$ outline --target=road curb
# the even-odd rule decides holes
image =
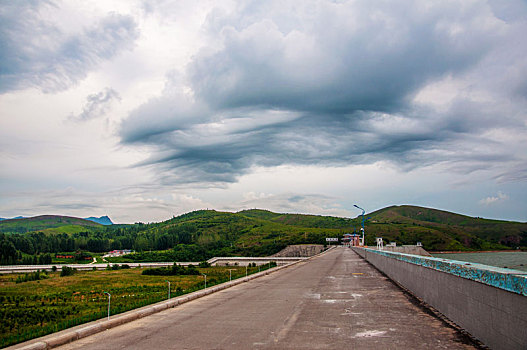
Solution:
[[[72,342],[136,320],[177,306],[185,303],[211,294],[270,274],[293,266],[302,262],[306,262],[323,254],[335,248],[331,248],[306,259],[279,266],[244,277],[217,285],[182,296],[163,301],[137,309],[113,316],[108,320],[97,320],[75,329],[62,331],[62,334],[44,336],[5,348],[5,350],[46,350],[70,343]]]

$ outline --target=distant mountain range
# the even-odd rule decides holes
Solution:
[[[22,219],[26,217],[20,216],[17,217],[11,218],[0,218],[0,221],[9,220]]]

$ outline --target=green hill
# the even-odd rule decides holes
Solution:
[[[301,214],[279,214],[264,210],[253,209],[239,212],[239,213],[245,216],[267,220],[278,223],[300,227],[319,228],[342,229],[349,229],[354,221],[348,218],[344,218],[328,216],[311,215]]]
[[[360,229],[360,216],[355,219],[324,216],[297,214],[282,214],[264,210],[252,209],[233,213],[201,210],[185,214],[167,221],[151,225],[142,232],[143,237],[149,237],[152,249],[166,249],[163,244],[169,247],[179,244],[194,244],[211,249],[218,255],[254,255],[271,254],[288,244],[316,243],[323,244],[326,237],[341,237],[343,233]],[[476,250],[509,249],[520,246],[527,247],[527,223],[522,223],[476,218],[434,209],[411,206],[393,206],[368,214],[370,220],[366,222],[366,244],[373,245],[376,237],[383,237],[386,242],[395,242],[400,245],[422,243],[427,250]]]
[[[369,214],[371,218],[366,225],[366,231],[369,235],[382,237],[386,241],[402,244],[414,244],[418,241],[422,242],[427,250],[475,250],[506,249],[520,247],[527,247],[527,223],[493,220],[471,217],[440,210],[413,206],[404,205],[388,207]]]
[[[93,229],[92,228],[102,227],[102,225],[91,221],[75,217],[51,215],[43,215],[34,217],[18,219],[12,219],[0,221],[0,233],[23,233],[35,231],[46,231],[56,233],[65,233],[80,232]]]
[[[341,229],[318,227],[306,225],[299,225],[299,220],[294,220],[296,225],[281,222],[284,215],[272,213],[267,211],[255,210],[234,213],[209,210],[202,210],[185,214],[163,222],[155,224],[145,225],[144,229],[138,234],[138,238],[142,239],[143,246],[136,250],[147,250],[149,246],[155,249],[167,249],[179,244],[194,244],[200,247],[204,247],[209,251],[214,251],[216,255],[263,255],[272,254],[290,244],[297,244],[305,242],[316,243],[324,243],[327,236],[336,237],[345,233]],[[305,216],[306,223],[312,222],[310,216]],[[333,221],[329,217],[328,222]]]
[[[274,254],[289,244],[325,244],[325,237],[339,237],[360,228],[360,216],[352,219],[326,216],[275,213],[264,210],[252,209],[235,213],[210,210],[201,210],[187,213],[159,223],[105,226],[83,219],[60,216],[43,216],[26,219],[0,221],[0,262],[19,262],[23,254],[33,255],[46,253],[69,252],[83,250],[97,253],[117,249],[132,249],[138,252],[128,257],[129,261],[200,261],[215,256],[261,256]],[[432,251],[443,250],[485,250],[527,248],[527,223],[483,219],[471,217],[434,209],[403,205],[389,207],[367,214],[370,218],[365,225],[367,245],[374,245],[376,237],[382,237],[386,243],[395,242],[399,245],[422,243],[425,249]]]

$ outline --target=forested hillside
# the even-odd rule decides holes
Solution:
[[[20,263],[24,255],[36,255],[48,253],[86,251],[98,253],[116,249],[132,249],[138,252],[127,257],[124,261],[200,261],[215,256],[243,255],[247,256],[270,255],[279,251],[287,245],[308,243],[325,244],[325,237],[340,237],[347,232],[360,231],[360,216],[354,219],[300,214],[282,214],[254,209],[236,213],[201,210],[188,213],[160,223],[104,226],[77,218],[47,216],[43,217],[0,221],[0,258],[2,264]],[[373,245],[376,237],[383,237],[386,242],[395,242],[400,245],[421,242],[427,250],[482,250],[527,247],[527,223],[510,222],[475,218],[433,209],[410,206],[392,206],[366,215],[371,218],[365,222],[367,243]]]
[[[527,223],[493,220],[471,217],[440,210],[413,206],[391,206],[369,214],[371,218],[367,225],[367,232],[373,236],[383,237],[385,241],[394,241],[398,243],[411,244],[416,241],[421,241],[426,250],[480,250],[507,249],[523,247],[527,249]]]

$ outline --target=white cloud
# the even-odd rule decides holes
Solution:
[[[86,103],[82,111],[79,115],[71,115],[69,119],[80,121],[86,121],[91,119],[105,116],[109,111],[113,102],[117,100],[121,100],[119,94],[114,90],[110,88],[105,88],[104,90],[97,93],[88,95]]]
[[[490,196],[480,200],[478,204],[488,206],[497,204],[505,201],[509,199],[509,196],[499,191],[496,196]]]

